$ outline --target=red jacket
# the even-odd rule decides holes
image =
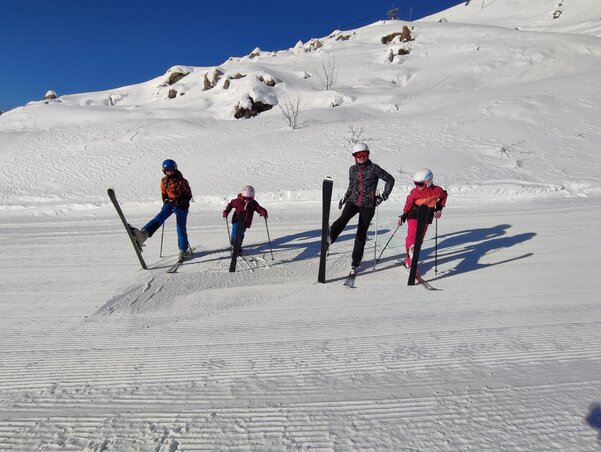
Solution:
[[[232,218],[232,222],[235,223],[241,211],[246,211],[245,228],[250,228],[252,223],[253,215],[255,211],[259,213],[259,215],[264,217],[267,216],[267,210],[260,206],[255,199],[248,201],[243,198],[242,194],[238,194],[237,198],[231,200],[227,205],[224,211],[226,215],[233,209],[235,209],[235,211]]]
[[[427,205],[430,209],[428,223],[431,223],[434,212],[440,210],[445,206],[448,193],[439,186],[433,185],[421,189],[417,188],[412,189],[407,197],[403,212],[409,219],[413,219],[417,218],[417,213],[415,207],[421,205]]]

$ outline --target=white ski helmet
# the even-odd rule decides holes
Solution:
[[[425,183],[428,187],[432,185],[433,174],[431,170],[427,168],[426,168],[419,170],[414,174],[412,179],[413,181],[416,185]]]
[[[370,152],[368,145],[366,143],[358,142],[353,145],[353,150],[352,154],[354,157],[357,153],[362,152]]]
[[[253,186],[248,185],[244,187],[243,186],[242,193],[241,191],[243,197],[248,198],[254,198],[255,196],[255,190]]]

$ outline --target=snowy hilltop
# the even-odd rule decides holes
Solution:
[[[324,172],[344,179],[351,141],[359,139],[370,143],[379,162],[395,169],[402,183],[395,188],[403,192],[409,173],[422,166],[436,167],[443,183],[457,196],[504,198],[525,195],[585,195],[599,192],[601,168],[598,155],[601,46],[594,30],[601,20],[600,5],[592,2],[585,7],[573,0],[564,1],[558,19],[549,18],[552,1],[529,2],[525,12],[517,0],[470,2],[418,22],[382,21],[354,30],[338,31],[280,51],[253,50],[248,56],[232,57],[215,67],[176,66],[149,82],[100,92],[66,95],[27,104],[0,116],[0,138],[3,163],[0,185],[0,211],[55,212],[104,204],[106,186],[115,186],[128,201],[147,203],[156,200],[153,176],[163,158],[175,158],[188,172],[197,203],[221,203],[234,187],[252,181],[268,200],[313,200]]]

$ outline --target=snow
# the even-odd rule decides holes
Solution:
[[[415,41],[381,44],[380,37],[399,30],[405,22],[388,21],[319,38],[323,48],[306,47],[301,41],[289,49],[231,58],[218,66],[224,74],[211,89],[205,89],[205,75],[212,81],[215,67],[176,66],[149,82],[96,93],[70,94],[20,107],[0,116],[0,269],[0,450],[357,450],[599,450],[601,430],[599,419],[601,322],[598,235],[601,225],[601,115],[601,12],[596,1],[497,1],[464,3],[411,25]],[[373,160],[397,178],[391,198],[378,209],[377,244],[373,224],[356,290],[342,287],[350,265],[355,221],[330,248],[327,285],[317,284],[322,177],[334,176],[333,218],[347,183],[351,144],[357,134],[370,146]],[[146,243],[144,256],[151,270],[142,271],[105,191],[113,186],[129,221],[140,227],[159,210],[160,161],[174,158],[193,189],[188,232],[196,254],[173,275],[165,272],[177,255],[174,221],[167,221],[161,258],[159,232]],[[397,262],[403,255],[404,227],[399,229],[374,270],[373,260],[393,233],[414,171],[426,166],[451,194],[442,219],[428,231],[421,272],[440,292],[405,286],[407,274]],[[256,187],[258,201],[268,209],[273,261],[264,220],[256,217],[245,241],[246,255],[264,258],[230,275],[223,207],[246,183]],[[301,97],[300,128],[288,128],[276,103]],[[251,119],[233,120],[236,105],[249,104],[249,97],[275,106]],[[316,74],[332,59],[340,75],[331,90],[325,91]],[[169,75],[175,71],[189,74],[169,86]],[[410,49],[388,61],[389,50]],[[563,11],[557,20],[548,18],[558,7]]]

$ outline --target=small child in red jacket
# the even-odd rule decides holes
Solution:
[[[431,224],[434,218],[439,219],[442,214],[442,210],[445,206],[448,193],[439,186],[434,185],[432,181],[433,177],[431,170],[426,168],[418,171],[413,177],[413,181],[415,185],[407,197],[403,212],[398,221],[398,226],[401,226],[407,220],[406,253],[406,258],[405,265],[409,268],[411,265],[411,260],[413,252],[413,248],[416,241],[417,218],[416,207],[420,205],[427,205],[430,210],[427,223],[424,232],[424,237],[429,224]]]
[[[227,205],[223,213],[223,217],[227,218],[231,210],[236,209],[232,217],[232,229],[230,239],[230,243],[233,244],[236,236],[238,227],[237,220],[240,212],[244,211],[246,212],[246,216],[243,228],[241,232],[243,241],[245,230],[251,227],[254,211],[258,212],[261,217],[268,218],[268,214],[267,210],[260,206],[255,199],[255,190],[251,185],[246,185],[234,200],[233,198]],[[242,255],[242,249],[240,249],[240,255]]]

